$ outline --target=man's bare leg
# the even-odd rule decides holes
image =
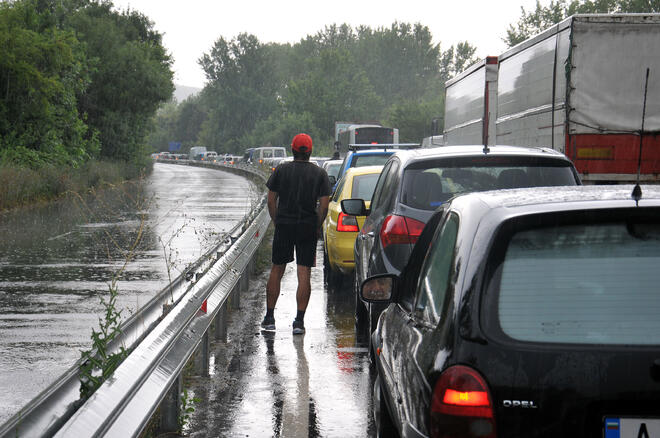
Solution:
[[[305,311],[308,305],[311,293],[311,267],[297,265],[297,272],[298,284],[296,296],[297,306],[297,311]]]
[[[286,264],[281,265],[277,265],[273,264],[271,270],[268,281],[266,286],[267,300],[267,309],[274,309],[280,294],[281,281],[286,268]]]

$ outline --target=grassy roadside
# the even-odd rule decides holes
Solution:
[[[54,200],[69,192],[83,193],[89,190],[137,178],[146,173],[151,172],[152,162],[148,162],[147,166],[122,162],[100,161],[89,161],[78,168],[46,166],[38,170],[8,165],[0,165],[0,211],[3,211],[36,203]]]

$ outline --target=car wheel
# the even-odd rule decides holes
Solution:
[[[359,296],[359,283],[358,285],[357,275],[355,275],[354,285],[353,289],[355,300],[355,310],[356,328],[358,332],[363,335],[368,331],[368,313],[365,305],[362,301]]]
[[[329,261],[329,257],[326,248],[324,251],[324,279],[327,284],[333,288],[337,289],[341,286],[343,279],[343,275],[340,271],[333,269],[333,268]]]
[[[380,376],[377,376],[374,383],[373,392],[373,406],[374,420],[376,427],[376,436],[381,438],[388,437],[397,437],[398,435],[395,428],[382,393],[381,382]]]
[[[375,367],[375,352],[374,352],[372,335],[376,328],[378,320],[378,316],[374,316],[371,309],[371,305],[370,304],[366,317],[365,330],[367,334],[368,343],[367,341],[369,356],[369,362],[371,367]]]
[[[327,285],[328,281],[328,277],[330,271],[329,258],[324,244],[323,263],[323,273],[324,281]]]

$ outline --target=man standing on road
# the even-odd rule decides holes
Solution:
[[[308,161],[312,151],[312,140],[309,135],[302,133],[294,137],[291,145],[294,161],[280,164],[273,172],[266,184],[268,188],[268,209],[275,226],[272,248],[272,266],[266,289],[266,314],[261,324],[263,331],[275,331],[274,309],[280,293],[281,280],[287,263],[294,260],[294,247],[296,255],[298,285],[296,294],[297,314],[293,324],[293,334],[301,334],[305,333],[304,322],[304,314],[308,304],[311,292],[311,269],[315,264],[316,247],[319,229],[325,218],[328,208],[330,189],[327,173],[323,169]]]

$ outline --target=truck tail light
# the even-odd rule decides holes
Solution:
[[[357,218],[355,216],[347,215],[340,211],[338,218],[337,225],[337,232],[355,232],[359,231],[358,226]]]
[[[415,244],[425,225],[423,222],[407,217],[395,215],[391,215],[386,217],[381,228],[380,236],[382,247],[385,248],[393,244]]]
[[[432,397],[430,416],[430,435],[434,438],[455,438],[459,437],[474,438],[496,438],[494,410],[491,396],[484,378],[475,370],[467,366],[457,365],[449,368],[441,374],[436,384]]]

